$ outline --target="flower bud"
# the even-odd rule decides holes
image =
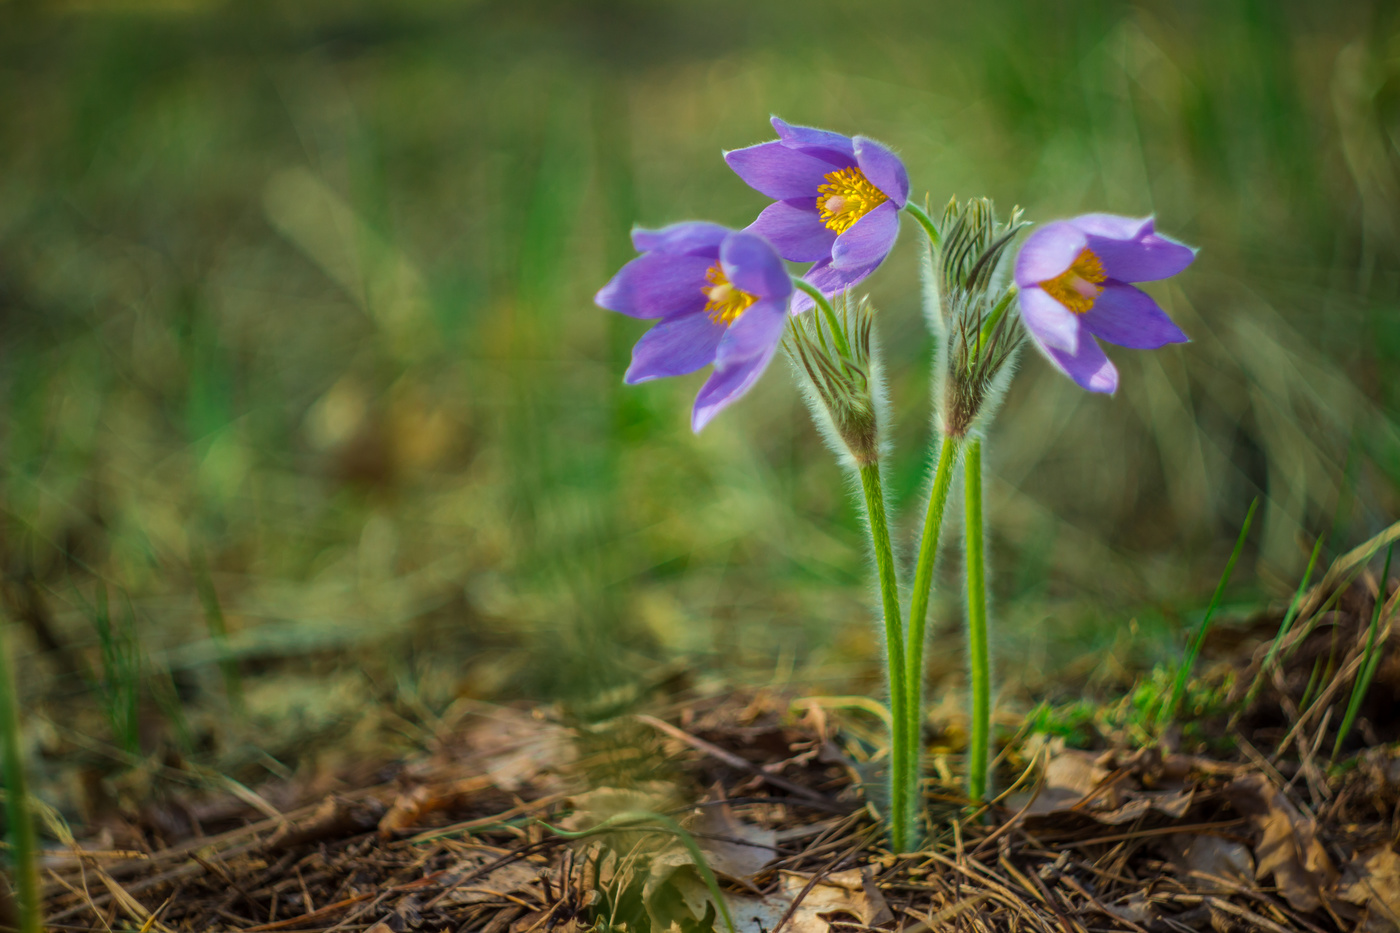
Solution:
[[[872,359],[872,336],[873,314],[867,300],[853,301],[847,292],[836,298],[834,320],[815,312],[796,317],[787,339],[787,349],[806,391],[807,399],[815,420],[835,446],[844,447],[858,466],[875,463],[879,456],[879,414],[882,406],[878,373],[871,368],[879,366],[879,359]]]
[[[999,389],[998,377],[1021,343],[1022,335],[1014,300],[1016,289],[1000,266],[1003,255],[1023,226],[1020,208],[1014,209],[1008,222],[997,222],[991,200],[975,197],[959,205],[955,197],[943,211],[941,245],[932,260],[939,304],[933,318],[940,337],[940,365],[937,369],[944,383],[938,394],[943,431],[952,438],[966,435]]]

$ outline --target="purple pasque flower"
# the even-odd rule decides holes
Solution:
[[[849,137],[829,131],[791,125],[775,116],[770,120],[780,139],[724,153],[725,161],[747,184],[774,200],[747,229],[767,238],[783,258],[795,262],[815,262],[804,278],[826,294],[835,294],[863,280],[883,261],[895,242],[899,225],[899,211],[907,204],[910,183],[903,162],[886,146],[862,136]],[[813,307],[813,298],[799,292],[791,303],[794,314]]]
[[[633,230],[633,244],[643,255],[627,263],[594,297],[598,306],[637,318],[661,320],[637,342],[624,380],[629,384],[690,373],[714,363],[714,371],[696,397],[692,420],[693,431],[699,432],[717,413],[747,392],[770,362],[782,336],[793,286],[785,265],[769,243],[750,231],[733,231],[713,223],[685,221],[659,230]]]
[[[1119,375],[1094,338],[1134,349],[1152,349],[1189,340],[1150,296],[1128,283],[1161,280],[1184,270],[1194,259],[1196,250],[1154,232],[1153,218],[1135,219],[1107,214],[1090,214],[1048,224],[1031,234],[1016,257],[1015,272],[1022,318],[1034,342],[1056,367],[1088,391],[1114,393]]]

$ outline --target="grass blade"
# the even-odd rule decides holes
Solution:
[[[19,908],[19,933],[39,933],[42,928],[38,871],[38,847],[29,802],[19,732],[17,697],[8,647],[8,632],[0,629],[0,755],[4,778],[6,813],[13,864],[15,889]]]
[[[1257,496],[1249,508],[1229,559],[1197,632],[1189,646],[1177,675],[1170,698],[1160,714],[1159,722],[1176,715],[1192,670],[1209,628],[1214,613],[1222,600],[1245,541],[1258,505]]]
[[[1386,591],[1394,545],[1388,546],[1383,572],[1380,579],[1374,610],[1369,628],[1366,647],[1347,708],[1332,750],[1332,758],[1335,759],[1352,726],[1378,665],[1379,655],[1375,650],[1381,612],[1386,602]]]
[[[1315,543],[1303,576],[1276,635],[1244,702],[1245,707],[1249,705],[1257,694],[1272,667],[1283,640],[1287,635],[1296,619],[1322,547],[1323,540],[1320,536]]]

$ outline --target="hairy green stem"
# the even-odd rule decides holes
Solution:
[[[945,436],[942,441],[938,462],[933,480],[917,558],[910,607],[905,682],[906,698],[905,719],[906,739],[909,750],[909,758],[906,765],[916,828],[919,805],[921,729],[922,723],[923,654],[933,573],[951,483],[962,439]]]
[[[838,350],[847,361],[853,359],[851,349],[839,320],[830,302],[819,288],[794,275],[792,279],[794,286],[812,297],[825,318]]]
[[[908,201],[903,209],[912,216],[923,228],[932,246],[936,249],[941,246],[941,236],[935,224],[925,211],[912,201]]]
[[[910,751],[907,740],[905,697],[904,631],[900,616],[899,596],[880,474],[879,463],[862,464],[859,471],[866,502],[870,534],[876,561],[883,608],[893,727],[891,731],[891,759],[890,842],[896,852],[907,852],[911,843],[908,770],[907,762]]]
[[[4,781],[6,806],[20,933],[40,933],[42,928],[40,888],[38,874],[39,851],[27,795],[24,764],[20,743],[17,697],[8,647],[9,632],[0,627],[0,755]]]
[[[989,755],[990,708],[990,669],[987,627],[987,605],[985,581],[981,460],[981,440],[974,438],[967,443],[964,467],[965,495],[965,544],[966,556],[969,683],[971,694],[971,715],[969,744],[968,783],[969,796],[975,805],[986,798]]]

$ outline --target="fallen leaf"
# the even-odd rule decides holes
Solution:
[[[483,772],[501,789],[508,792],[518,791],[527,783],[544,783],[549,791],[562,790],[557,779],[560,773],[576,756],[572,733],[567,729],[534,715],[506,708],[499,708],[486,715],[469,737],[468,744]],[[555,780],[541,782],[539,778],[551,778]]]
[[[1188,877],[1191,873],[1240,882],[1252,881],[1255,877],[1255,866],[1253,857],[1245,845],[1237,841],[1213,835],[1179,833],[1168,837],[1163,844],[1177,870]],[[1210,883],[1201,878],[1196,878],[1197,886]]]
[[[704,808],[699,818],[689,827],[710,867],[716,874],[751,887],[755,875],[776,856],[776,831],[738,820],[727,804]]]
[[[783,929],[783,933],[828,933],[830,917],[848,914],[867,927],[889,922],[893,917],[873,878],[873,873],[868,869],[853,869],[824,876],[807,891]],[[728,902],[737,928],[745,933],[760,933],[773,929],[812,880],[811,876],[783,870],[778,891],[765,897],[749,895],[731,896]]]
[[[445,895],[440,903],[457,906],[501,900],[503,895],[534,892],[538,887],[541,867],[521,861],[512,861],[503,864],[483,874],[471,877]],[[453,872],[464,878],[480,868],[483,860],[479,858],[469,858],[453,868]]]
[[[1249,774],[1237,778],[1226,787],[1225,794],[1261,835],[1254,852],[1256,859],[1255,878],[1261,880],[1272,875],[1280,892],[1294,909],[1305,912],[1320,908],[1323,903],[1322,892],[1332,886],[1337,874],[1317,837],[1315,822],[1306,818],[1261,774]]]
[[[1025,794],[1020,805],[1030,801],[1029,815],[1043,814],[1073,808],[1097,788],[1111,772],[1099,763],[1100,756],[1084,752],[1071,750],[1060,752],[1046,764],[1039,795],[1031,802],[1029,793]],[[1011,806],[1017,806],[1014,796]]]
[[[1366,908],[1366,914],[1357,929],[1368,933],[1386,933],[1400,929],[1400,857],[1391,847],[1382,847],[1365,852],[1358,852],[1346,866],[1337,887],[1337,893],[1340,898],[1358,906]]]

